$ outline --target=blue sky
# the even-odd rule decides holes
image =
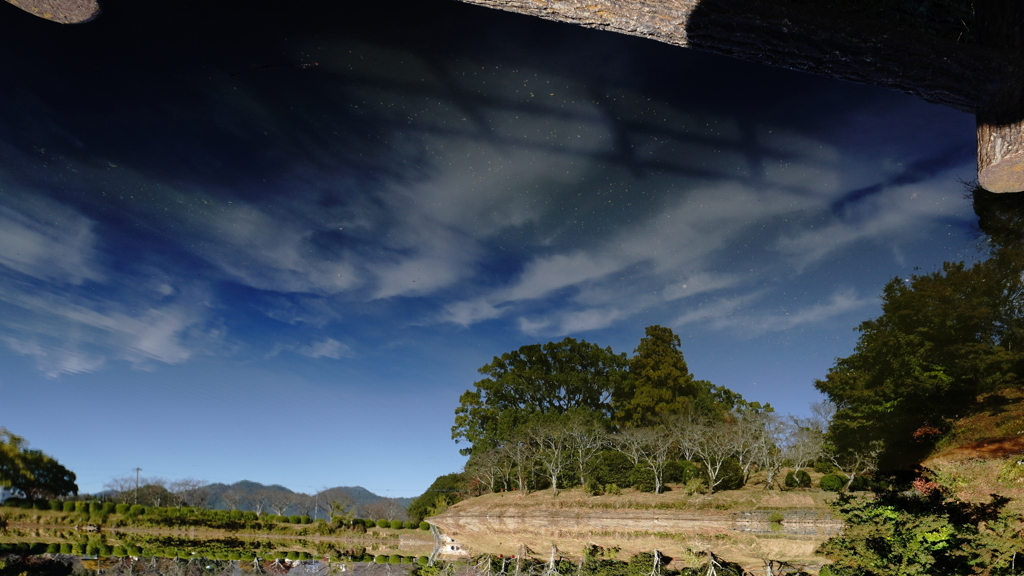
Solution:
[[[0,51],[7,73],[0,108],[0,423],[74,470],[85,493],[141,466],[143,476],[277,483],[305,492],[338,485],[360,485],[385,496],[416,496],[437,476],[460,469],[463,461],[449,434],[458,398],[492,357],[526,344],[575,337],[631,353],[649,324],[676,329],[692,373],[790,413],[802,413],[819,397],[812,387],[837,357],[851,353],[857,323],[878,314],[880,289],[887,279],[978,256],[971,208],[961,181],[974,179],[974,117],[888,91],[753,65],[645,41],[446,2],[386,3],[354,13],[319,1],[292,12],[232,0],[212,9],[197,0],[164,7],[113,1],[97,21],[71,28],[37,20],[8,5],[0,6]]]

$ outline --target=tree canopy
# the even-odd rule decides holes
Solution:
[[[33,499],[54,498],[77,493],[76,476],[51,457],[38,450],[30,450],[25,439],[14,434],[0,426],[0,484],[21,492],[27,497]]]
[[[1024,219],[1024,202],[990,199],[991,193],[975,190],[975,209],[988,242],[990,258],[971,264],[946,262],[937,272],[892,279],[882,290],[882,316],[864,322],[856,329],[861,333],[853,354],[837,360],[825,379],[815,382],[818,389],[827,394],[837,409],[830,432],[832,441],[841,451],[876,444],[882,446],[881,465],[894,466],[911,462],[931,447],[919,441],[923,430],[945,431],[953,420],[973,411],[978,395],[1018,384],[1024,367],[1024,322],[1021,275],[1024,270],[1024,260],[1019,227],[1013,226]]]
[[[690,411],[706,414],[715,413],[717,400],[714,396],[715,387],[709,382],[696,380],[689,371],[680,347],[680,338],[670,328],[654,325],[646,328],[645,333],[628,364],[628,375],[613,395],[616,423],[621,426],[650,426],[667,416]]]
[[[492,362],[480,368],[479,372],[487,377],[475,383],[475,390],[467,391],[461,396],[451,436],[458,442],[465,440],[473,446],[462,451],[466,455],[475,448],[490,449],[509,437],[532,417],[538,414],[561,414],[577,406],[599,413],[603,418],[610,419],[612,414],[612,395],[625,376],[626,354],[616,354],[610,349],[570,338],[558,342],[528,345],[494,358]]]

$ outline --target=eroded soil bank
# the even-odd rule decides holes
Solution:
[[[639,552],[658,550],[684,564],[694,560],[699,552],[710,551],[750,568],[762,568],[764,559],[781,560],[814,568],[826,561],[813,553],[819,544],[842,528],[842,523],[832,517],[827,504],[833,495],[816,491],[767,491],[755,488],[709,495],[686,496],[680,492],[657,495],[628,491],[619,496],[590,496],[578,490],[566,491],[554,498],[550,492],[489,494],[461,502],[429,521],[473,554],[520,554],[524,546],[537,556],[548,556],[553,544],[562,556],[577,557],[590,545],[619,550],[618,556],[624,560]]]

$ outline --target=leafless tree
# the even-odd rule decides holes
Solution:
[[[265,508],[269,508],[271,491],[265,489],[261,489],[253,492],[249,497],[249,502],[257,516],[260,516]]]
[[[501,472],[501,468],[500,463],[501,457],[497,450],[489,450],[485,452],[475,453],[466,464],[464,470],[467,475],[487,487],[491,492],[495,492],[495,484]]]
[[[318,499],[314,496],[303,493],[294,493],[292,496],[292,508],[297,511],[299,515],[303,515],[312,517],[316,508],[319,503]]]
[[[318,494],[320,505],[330,517],[338,517],[344,520],[350,520],[356,516],[356,504],[350,493],[342,488],[337,487],[323,490]]]
[[[569,436],[564,426],[557,423],[536,424],[529,428],[528,432],[533,442],[537,447],[537,460],[544,469],[551,483],[553,496],[558,496],[558,477],[571,463],[571,453]]]
[[[763,412],[748,410],[741,413],[735,414],[733,425],[731,430],[733,445],[733,453],[739,464],[742,471],[744,483],[748,482],[755,466],[761,465],[761,458],[768,417],[775,414],[771,412]]]
[[[276,515],[285,515],[292,506],[294,497],[294,493],[281,490],[271,490],[267,489],[258,491],[264,499],[268,508]]]
[[[704,421],[702,418],[692,412],[685,413],[673,416],[665,420],[666,425],[673,436],[677,452],[683,460],[693,461],[695,458],[696,437]]]
[[[506,444],[498,447],[495,451],[495,462],[497,477],[501,482],[503,490],[510,490],[513,473],[516,467],[515,459],[511,458],[508,452],[508,445]]]
[[[391,520],[407,520],[408,518],[406,511],[396,499],[392,498],[381,498],[362,507],[363,514],[371,518]]]
[[[600,429],[596,423],[577,417],[571,419],[566,426],[566,432],[572,459],[576,464],[580,485],[586,487],[586,473],[588,465],[595,456],[605,447],[607,442],[605,433]]]
[[[785,419],[774,413],[766,413],[763,418],[763,432],[758,439],[755,449],[756,458],[761,468],[766,474],[765,490],[772,489],[781,470],[788,457],[789,450],[792,440],[794,427],[789,419]]]
[[[675,444],[675,439],[667,426],[660,424],[655,426],[647,427],[638,430],[641,450],[640,455],[642,460],[653,473],[655,482],[655,494],[662,493],[664,468],[672,455]]]
[[[118,478],[113,478],[104,485],[104,488],[112,493],[112,498],[119,503],[129,504],[134,502],[135,495],[136,481],[135,475]]]
[[[644,446],[646,439],[640,428],[625,428],[614,434],[609,437],[611,445],[618,451],[622,453],[630,459],[634,466],[639,464],[643,457]]]
[[[733,455],[734,444],[733,431],[729,428],[733,425],[725,422],[692,422],[692,430],[694,454],[704,464],[708,479],[710,490],[714,490],[724,479],[721,475],[721,469],[727,459]]]
[[[522,434],[516,436],[501,448],[515,467],[515,474],[519,491],[524,495],[528,494],[529,481],[532,477],[533,471],[533,465],[536,457],[537,449],[528,436]]]
[[[173,494],[178,507],[185,506],[189,506],[199,508],[205,507],[210,495],[209,491],[207,487],[207,482],[193,478],[184,478],[173,482],[168,486],[168,490]]]
[[[848,480],[843,491],[848,491],[856,476],[865,474],[874,470],[877,465],[878,458],[882,450],[882,443],[876,440],[866,446],[856,449],[849,449],[843,452],[837,452],[833,450],[826,451],[826,455],[829,459]]]
[[[819,429],[810,422],[795,418],[792,423],[792,439],[788,447],[787,455],[797,469],[802,468],[818,459],[821,455],[825,441],[824,431]]]
[[[241,494],[235,490],[230,489],[223,492],[220,496],[221,499],[227,507],[228,510],[237,510],[242,502],[243,499]]]

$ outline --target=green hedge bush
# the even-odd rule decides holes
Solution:
[[[59,512],[63,510],[63,502],[55,499],[48,502],[50,511],[54,511]]]
[[[76,502],[72,501],[65,501],[62,505],[62,511],[67,513],[74,512],[76,508]]]
[[[634,466],[631,460],[624,454],[616,450],[604,450],[594,460],[593,472],[592,473],[596,480],[603,485],[610,484],[615,484],[621,487],[631,487],[630,479]]]
[[[380,528],[386,528],[390,526],[390,521],[386,519],[378,519],[376,522],[376,526]]]
[[[840,492],[845,485],[846,481],[842,476],[835,474],[827,474],[820,479],[819,486],[822,490],[832,492]]]
[[[404,525],[404,522],[400,520],[393,520],[389,522],[389,527],[393,529],[402,529]]]
[[[424,521],[419,523],[419,528],[420,530],[429,531],[430,529],[430,524]]]

